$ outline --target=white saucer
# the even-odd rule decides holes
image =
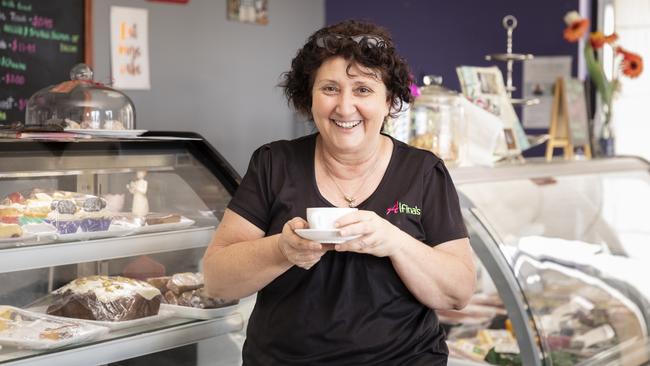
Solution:
[[[350,240],[360,237],[360,235],[356,235],[344,237],[339,236],[340,229],[330,229],[326,230],[310,229],[295,229],[296,234],[306,239],[321,243],[335,244],[339,244],[344,242]]]

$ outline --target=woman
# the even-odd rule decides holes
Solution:
[[[254,153],[244,179],[225,213],[204,258],[205,287],[212,295],[228,299],[242,298],[258,291],[257,301],[249,322],[243,354],[244,365],[446,365],[447,353],[443,332],[432,309],[459,309],[465,306],[473,291],[475,273],[468,239],[459,208],[457,195],[443,163],[431,153],[413,148],[380,133],[384,119],[401,107],[401,101],[410,101],[408,67],[397,54],[389,35],[384,29],[369,23],[347,21],[316,31],[298,52],[284,81],[285,94],[296,109],[312,118],[319,133],[290,141],[278,141],[263,146]],[[337,220],[341,236],[362,235],[356,239],[337,245],[324,245],[298,237],[293,230],[309,227],[304,218],[306,208],[321,206],[354,207],[360,209]]]

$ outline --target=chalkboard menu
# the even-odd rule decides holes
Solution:
[[[76,64],[84,61],[84,0],[0,0],[0,126],[19,121],[24,122],[26,105],[30,96],[40,89],[69,79],[69,71]]]

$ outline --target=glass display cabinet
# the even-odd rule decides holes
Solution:
[[[650,164],[634,157],[613,159],[514,165],[491,168],[460,168],[451,171],[461,200],[463,214],[469,230],[478,268],[478,284],[476,293],[469,306],[461,311],[440,311],[439,315],[447,330],[451,365],[497,364],[502,365],[640,365],[649,363],[648,331],[650,323],[650,287],[647,280],[650,276],[650,226],[644,213],[650,205]]]
[[[164,297],[173,288],[169,281],[176,275],[200,273],[200,259],[241,179],[224,158],[197,134],[156,132],[157,136],[117,139],[103,138],[69,139],[58,141],[0,140],[0,354],[0,364],[21,365],[156,364],[239,365],[246,318],[254,299],[243,299],[237,304],[216,301],[207,307],[198,286],[175,293],[178,297]],[[643,212],[650,206],[650,164],[634,157],[602,160],[513,165],[490,168],[461,168],[451,169],[475,254],[478,272],[477,290],[469,305],[461,311],[437,311],[448,336],[451,365],[641,365],[649,362],[650,290],[646,279],[650,277],[650,227]],[[57,298],[53,293],[66,284],[100,282],[107,289],[106,278],[99,275],[150,281],[165,278],[166,289],[160,289],[161,303],[156,314],[115,323],[99,320],[94,322],[68,317],[69,323],[56,323],[47,315]]]
[[[215,364],[215,356],[224,364],[240,364],[241,342],[245,319],[239,310],[249,300],[243,299],[237,304],[215,300],[207,305],[200,278],[191,288],[170,287],[172,277],[199,274],[201,258],[224,211],[240,180],[239,176],[217,151],[198,135],[185,133],[157,133],[157,137],[143,137],[136,139],[68,139],[60,141],[0,140],[0,364],[31,365],[73,365],[106,364],[126,360],[135,365],[140,356],[149,355],[148,363],[154,362],[150,356],[166,350],[179,350],[175,356],[166,355],[167,362],[175,357],[178,364]],[[123,283],[111,283],[115,278],[134,283],[133,279],[152,282],[153,278],[163,279],[166,288],[154,287],[159,304],[153,315],[128,317],[120,321],[108,319],[79,320],[68,312],[63,322],[54,321],[47,313],[52,313],[53,292],[69,283],[87,286],[98,281],[105,292],[83,306],[89,311],[107,296],[113,301],[132,301]],[[138,292],[150,302],[152,298]]]

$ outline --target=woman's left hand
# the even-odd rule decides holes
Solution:
[[[362,235],[359,237],[334,246],[335,250],[341,252],[348,251],[369,254],[379,257],[391,256],[400,248],[399,229],[391,223],[379,216],[374,211],[360,210],[345,216],[336,221],[336,226],[340,231],[340,236],[347,236]]]

